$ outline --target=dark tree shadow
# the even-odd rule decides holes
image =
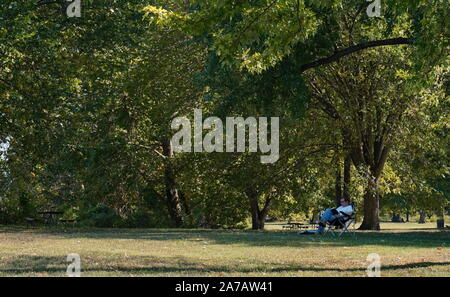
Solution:
[[[366,267],[352,267],[346,268],[305,266],[293,264],[282,265],[279,263],[264,263],[264,268],[260,265],[236,266],[211,265],[203,266],[198,263],[193,262],[186,258],[180,257],[159,258],[150,256],[131,257],[132,263],[141,263],[137,266],[125,263],[124,264],[118,263],[95,265],[82,259],[81,264],[81,269],[82,273],[110,272],[115,273],[123,273],[133,275],[148,275],[166,273],[176,273],[180,275],[187,273],[190,275],[199,275],[212,272],[231,273],[248,274],[258,272],[272,273],[295,272],[335,272],[337,277],[339,273],[352,272],[361,272],[361,275],[365,275]],[[45,273],[60,275],[65,275],[68,264],[63,257],[49,256],[27,256],[23,255],[12,260],[2,262],[0,266],[0,273],[19,276],[24,274]],[[449,262],[420,262],[397,265],[383,265],[383,271],[392,270],[426,268],[436,266],[446,266],[450,264]]]

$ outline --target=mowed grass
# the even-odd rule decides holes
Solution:
[[[450,231],[441,231],[434,229],[435,223],[421,225],[413,223],[383,224],[381,232],[364,232],[358,231],[355,238],[348,235],[341,239],[337,239],[330,236],[300,236],[294,231],[283,230],[280,223],[269,224],[266,231],[235,230],[135,229],[97,229],[93,230],[61,229],[28,229],[5,227],[0,227],[0,276],[65,276],[68,263],[66,259],[69,253],[78,253],[81,258],[81,270],[83,276],[366,276],[367,254],[376,253],[381,257],[381,276],[450,276]]]

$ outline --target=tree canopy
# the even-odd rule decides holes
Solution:
[[[320,209],[333,206],[344,196],[356,201],[364,217],[362,229],[379,229],[379,216],[387,212],[418,211],[425,209],[440,214],[448,203],[448,137],[449,21],[447,0],[383,0],[380,17],[371,17],[365,12],[371,3],[361,0],[244,0],[222,1],[200,0],[82,1],[82,17],[67,17],[65,1],[4,0],[0,6],[0,188],[0,223],[19,223],[41,210],[60,209],[66,218],[76,218],[85,225],[126,227],[148,226],[207,227],[246,227],[251,219],[253,229],[262,229],[268,216],[283,219],[312,217]],[[173,148],[171,122],[178,116],[192,119],[195,109],[201,109],[205,117],[278,117],[280,121],[280,159],[272,164],[260,164],[259,155],[248,151],[241,153],[176,153]]]

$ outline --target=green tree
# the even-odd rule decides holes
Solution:
[[[431,2],[418,0],[404,1],[383,1],[384,15],[379,18],[368,18],[364,12],[368,4],[360,1],[295,1],[291,0],[277,1],[237,1],[215,2],[199,0],[193,2],[191,9],[183,13],[178,13],[155,6],[150,6],[145,9],[157,24],[177,26],[186,32],[193,35],[205,36],[211,40],[211,47],[220,57],[223,65],[247,70],[251,72],[261,73],[287,61],[291,64],[290,68],[298,75],[304,75],[305,71],[341,60],[349,64],[343,72],[348,73],[359,67],[360,78],[353,75],[351,87],[346,87],[345,92],[352,92],[348,99],[363,91],[357,89],[357,84],[363,82],[365,73],[375,72],[374,83],[385,74],[379,69],[369,69],[370,66],[358,66],[362,59],[354,59],[356,53],[366,50],[366,55],[362,54],[358,57],[383,52],[368,49],[397,45],[412,45],[408,53],[408,76],[413,76],[417,85],[434,66],[445,60],[448,43],[448,19],[445,1],[436,0]],[[349,127],[359,128],[357,137],[343,136],[350,141],[353,163],[367,175],[367,190],[364,206],[365,216],[361,229],[379,229],[378,213],[379,209],[379,201],[377,192],[378,182],[390,148],[385,142],[388,135],[405,108],[405,103],[400,103],[387,117],[386,129],[377,134],[371,129],[376,126],[368,123],[382,118],[376,116],[376,104],[368,109],[364,106],[352,105],[356,117]],[[392,73],[397,69],[386,69],[386,76],[393,78]],[[370,110],[368,118],[359,116]],[[374,94],[368,94],[366,102],[370,98],[375,98]],[[401,63],[397,62],[398,69],[403,71]],[[399,94],[405,99],[411,94]],[[404,85],[397,92],[405,91]],[[367,67],[366,72],[360,67]]]

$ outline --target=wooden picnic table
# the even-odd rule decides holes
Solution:
[[[57,217],[63,214],[63,212],[57,211],[41,211],[43,212],[38,212],[39,215],[42,215],[44,220],[46,224],[51,225],[56,225],[58,221],[58,219]]]
[[[283,228],[294,229],[306,229],[310,228],[312,224],[308,223],[294,222],[288,222],[287,225],[283,226]]]

